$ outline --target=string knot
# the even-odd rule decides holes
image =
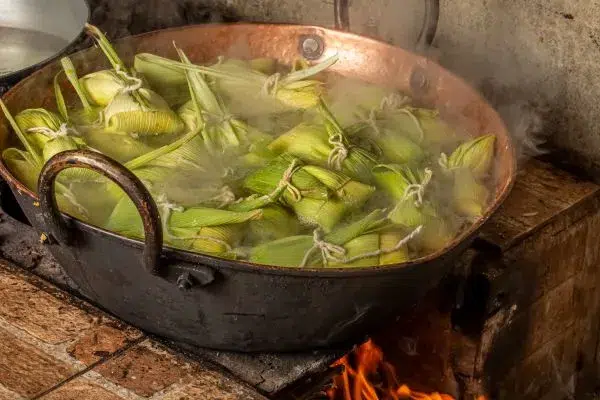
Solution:
[[[281,75],[280,73],[275,73],[271,75],[265,80],[265,81],[261,92],[265,95],[274,95],[277,91],[278,90],[278,86]]]
[[[391,93],[390,95],[383,97],[380,103],[379,110],[393,109],[392,110],[408,106],[410,103],[410,97],[402,95],[398,93]]]
[[[157,205],[166,211],[171,212],[173,211],[182,212],[185,210],[184,207],[178,205],[169,201],[165,194],[161,194],[157,197],[156,201]]]
[[[44,135],[52,139],[57,139],[55,138],[62,137],[72,135],[79,136],[79,132],[75,129],[70,127],[65,123],[64,123],[59,126],[59,128],[55,131],[47,127],[34,127],[27,129],[27,132],[34,133],[39,133]]]
[[[332,168],[338,171],[342,170],[343,164],[349,154],[349,150],[344,143],[343,138],[341,134],[336,134],[329,137],[329,142],[333,147],[329,155],[328,160],[328,165]]]
[[[336,245],[325,241],[322,237],[322,230],[318,228],[313,231],[313,246],[306,253],[300,265],[301,268],[306,267],[309,260],[310,256],[314,251],[319,250],[323,261],[324,265],[327,265],[330,260],[341,262],[343,262],[346,254],[346,249],[342,246]]]
[[[302,195],[299,189],[294,186],[291,182],[291,178],[296,171],[300,169],[300,167],[298,164],[298,160],[294,159],[288,168],[284,173],[276,188],[268,197],[272,199],[279,193],[282,188],[288,191],[292,197],[292,198],[296,203],[302,199]]]
[[[215,195],[209,199],[218,203],[217,208],[221,208],[228,205],[236,202],[236,197],[232,190],[229,186],[223,186],[216,195]]]
[[[432,169],[426,168],[424,172],[424,177],[420,183],[414,183],[407,186],[403,194],[402,202],[412,197],[416,197],[415,202],[415,206],[420,207],[423,203],[424,196],[426,188],[430,182],[433,174]]]
[[[121,93],[128,93],[132,92],[141,88],[142,84],[142,80],[129,74],[121,69],[121,67],[117,65],[115,69],[116,74],[123,80],[126,86],[121,89]]]

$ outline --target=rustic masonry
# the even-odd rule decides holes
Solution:
[[[400,379],[418,388],[443,390],[449,393],[480,394],[485,391],[494,399],[593,399],[597,377],[600,299],[595,289],[600,281],[598,244],[600,233],[595,228],[600,221],[600,187],[539,161],[533,160],[524,166],[512,194],[496,216],[486,225],[479,238],[455,268],[455,275],[417,307],[412,315],[403,316],[375,338],[398,368]],[[76,393],[94,392],[97,399],[178,399],[197,398],[216,390],[213,398],[263,398],[248,389],[247,384],[272,398],[283,399],[301,398],[308,388],[315,390],[328,380],[319,375],[341,353],[327,352],[287,355],[268,354],[248,355],[197,349],[193,361],[148,339],[140,332],[105,315],[86,304],[15,268],[3,265],[0,269],[0,371],[0,399],[46,398],[51,399],[81,398]],[[53,281],[70,291],[75,289],[39,242],[37,233],[4,214],[0,226],[0,257]],[[2,207],[18,218],[8,196],[2,196]],[[213,365],[229,371],[236,380],[232,380]]]
[[[265,398],[213,368],[176,353],[148,338],[141,332],[118,321],[29,274],[2,262],[0,266],[0,400],[40,399],[49,400],[137,400],[149,398],[164,400],[203,399],[209,400],[234,399],[260,400]]]

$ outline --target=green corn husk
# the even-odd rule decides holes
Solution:
[[[390,132],[384,134],[376,139],[375,141],[381,150],[384,157],[394,163],[417,163],[421,161],[425,158],[425,153],[420,146],[410,139],[395,133]]]
[[[472,169],[468,168],[461,168],[454,171],[453,202],[454,207],[458,213],[465,216],[475,218],[482,216],[488,203],[490,192],[483,184],[479,183]]]
[[[36,159],[28,152],[15,148],[8,148],[2,152],[3,159],[11,173],[28,188],[33,191],[37,191],[37,183],[40,171],[41,171],[41,165],[36,163]]]
[[[240,212],[198,207],[194,207],[181,212],[173,211],[167,223],[170,239],[176,242],[183,243],[192,250],[203,253],[224,256],[231,259],[235,257],[233,250],[239,243],[243,236],[242,224],[263,218],[263,210],[257,210],[246,212]]]
[[[343,267],[379,265],[402,262],[408,259],[407,249],[404,245],[395,250],[394,247],[407,236],[388,230],[390,226],[383,210],[375,210],[368,215],[352,223],[337,229],[331,233],[324,235],[321,240],[339,248],[329,251],[332,258],[324,259],[319,248],[315,246],[314,235],[304,235],[287,237],[257,246],[251,250],[249,260],[255,263],[288,267]],[[391,247],[382,247],[397,239]]]
[[[223,93],[230,99],[241,99],[241,104],[245,104],[246,111],[248,107],[248,99],[252,99],[253,104],[273,96],[283,107],[300,108],[304,109],[313,107],[319,103],[321,81],[305,79],[326,69],[337,61],[338,57],[334,56],[314,66],[300,71],[296,71],[283,76],[276,74],[269,76],[247,66],[243,66],[238,63],[231,63],[221,62],[211,67],[188,65],[151,54],[145,53],[136,55],[146,62],[167,66],[172,66],[191,71],[199,72],[217,79],[219,91]],[[231,112],[243,111],[244,107],[237,108],[232,107]],[[269,112],[276,111],[271,106]]]
[[[48,136],[38,132],[30,131],[36,128],[47,128],[50,130],[55,132],[59,130],[64,122],[59,115],[39,107],[38,109],[27,109],[17,114],[14,118],[18,126],[38,152],[41,153],[45,145],[50,139]]]
[[[152,151],[154,147],[139,139],[134,138],[127,134],[110,131],[102,127],[95,127],[90,127],[81,129],[82,138],[86,142],[88,146],[97,150],[121,163],[125,163]]]
[[[208,150],[214,153],[222,153],[229,149],[240,147],[241,144],[248,141],[248,128],[246,124],[234,118],[225,110],[221,100],[215,95],[203,77],[201,73],[187,70],[185,72],[193,104],[196,111],[197,124],[202,126],[201,134]],[[184,52],[180,49],[176,48],[183,64],[188,65],[192,65]]]
[[[124,132],[143,136],[148,135],[173,134],[179,133],[184,129],[184,125],[175,112],[171,110],[168,103],[157,93],[143,86],[142,80],[134,75],[134,71],[130,70],[119,57],[117,53],[103,33],[95,26],[86,23],[86,31],[96,42],[114,68],[111,75],[110,80],[116,77],[120,79],[123,86],[116,94],[110,93],[113,97],[103,110],[102,115],[106,128],[119,132]]]
[[[94,104],[98,106],[104,107],[108,106],[117,94],[123,91],[128,85],[114,70],[102,70],[101,71],[93,72],[84,76],[79,78],[79,82],[84,91],[86,97]]]
[[[401,232],[382,232],[380,233],[374,233],[363,235],[351,240],[344,245],[346,252],[346,258],[350,259],[355,258],[359,258],[351,262],[343,262],[333,261],[329,263],[329,267],[358,267],[379,266],[402,263],[410,260],[407,244],[402,246],[396,250],[373,256],[361,258],[362,255],[376,252],[381,249],[391,249],[407,235]]]
[[[335,80],[329,84],[330,88],[326,96],[331,106],[331,110],[342,126],[348,126],[362,121],[361,115],[370,111],[368,110],[379,109],[382,99],[392,95],[394,91],[360,81],[344,79],[340,79],[339,81]]]
[[[488,174],[493,161],[495,140],[495,136],[491,134],[487,134],[462,144],[457,148],[454,151],[447,160],[447,168],[451,170],[459,168],[468,168],[473,174],[474,178],[483,178]]]
[[[101,95],[104,91],[102,87],[92,88],[94,92],[87,91],[78,76],[74,65],[69,57],[63,57],[60,61],[65,75],[71,85],[74,89],[81,103],[83,108],[80,110],[71,111],[71,115],[69,115],[63,94],[57,79],[58,75],[55,78],[54,86],[58,109],[65,120],[78,125],[96,125],[100,118],[101,107],[92,106],[88,98],[90,94],[95,95]],[[107,104],[113,99],[115,92],[103,105]]]
[[[185,72],[179,68],[148,62],[142,57],[135,56],[134,61],[134,68],[155,91],[172,107],[179,106],[190,100],[190,96],[188,88],[188,83]]]
[[[301,226],[295,216],[282,207],[274,204],[262,208],[263,215],[262,219],[250,221],[248,227],[247,240],[251,243],[257,244],[275,240],[290,236],[296,235],[301,231]]]
[[[256,58],[249,61],[249,65],[252,69],[268,75],[275,73],[277,65],[277,61],[272,58]]]
[[[426,178],[427,170],[417,170],[407,165],[387,164],[381,164],[373,167],[373,176],[377,185],[396,201],[404,200],[407,196],[407,191],[411,185],[420,185],[425,182],[428,183],[428,179]]]
[[[168,104],[156,93],[148,89],[141,88],[137,90],[137,97],[130,93],[121,92],[114,97],[109,105],[104,109],[103,114],[106,128],[116,132],[123,132],[132,133],[140,136],[166,134],[176,134],[182,132],[184,128],[184,124],[174,112],[170,109]]]
[[[192,207],[185,210],[168,210],[162,207],[159,201],[159,206],[163,220],[165,238],[166,242],[176,247],[198,251],[204,253],[222,255],[234,248],[240,237],[242,224],[254,220],[262,218],[262,210],[256,210],[248,212],[238,212],[202,207]],[[122,197],[113,210],[105,226],[106,229],[134,238],[143,238],[143,230],[141,218],[131,200],[127,197]]]
[[[275,154],[280,154],[287,153],[299,158],[305,162],[326,167],[329,163],[329,158],[333,150],[333,146],[330,142],[328,132],[321,126],[304,124],[303,123],[277,138],[269,144],[268,149]],[[353,147],[348,151],[348,155],[342,162],[342,172],[350,176],[359,180],[369,182],[371,177],[370,171],[375,163],[375,157],[359,147]]]
[[[347,176],[316,166],[301,166],[297,159],[284,154],[271,161],[267,166],[249,175],[244,181],[244,187],[249,190],[265,196],[272,202],[279,200],[293,209],[301,223],[309,225],[317,225],[329,232],[348,212],[362,207],[375,191],[373,187],[352,180]],[[288,180],[289,184],[285,183],[285,174],[292,172]]]

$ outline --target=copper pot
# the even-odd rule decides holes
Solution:
[[[4,163],[0,163],[0,173],[10,186],[34,228],[54,238],[49,248],[86,296],[128,322],[153,333],[198,346],[246,351],[284,351],[330,346],[360,339],[386,317],[397,314],[415,303],[448,272],[453,260],[468,246],[478,230],[507,197],[515,178],[515,154],[508,132],[500,117],[482,97],[462,80],[426,58],[374,40],[348,33],[310,26],[235,24],[194,26],[158,31],[121,40],[115,46],[126,61],[140,51],[176,58],[173,41],[195,62],[209,62],[224,54],[247,58],[270,57],[288,65],[301,56],[319,60],[337,53],[340,59],[330,70],[342,75],[401,90],[421,102],[438,109],[446,120],[474,136],[489,132],[496,134],[495,178],[492,200],[481,218],[443,249],[420,259],[394,266],[345,269],[296,269],[256,265],[162,247],[162,233],[156,206],[143,185],[127,170],[103,156],[84,152],[68,152],[57,155],[45,166],[39,181],[39,197],[14,178]],[[58,213],[53,197],[52,185],[58,171],[75,166],[96,169],[118,182],[133,199],[142,215],[146,232],[145,243],[111,233]],[[11,110],[39,107],[55,108],[52,81],[60,67],[54,62],[18,84],[4,96],[4,100]],[[108,65],[99,51],[90,48],[71,57],[81,75]],[[6,119],[0,121],[0,149],[6,148],[13,140]]]

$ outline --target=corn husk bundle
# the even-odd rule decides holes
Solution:
[[[403,262],[408,260],[408,254],[407,243],[419,235],[420,228],[407,234],[399,231],[394,231],[391,227],[384,210],[375,210],[368,215],[354,222],[339,228],[328,234],[324,234],[318,229],[314,231],[312,235],[303,235],[288,237],[261,245],[252,249],[249,260],[256,263],[288,267],[355,267],[369,265],[384,265]]]
[[[36,181],[43,164],[55,155],[64,151],[85,148],[86,144],[80,137],[78,132],[64,121],[55,113],[42,109],[30,109],[22,111],[13,118],[6,106],[0,101],[1,108],[24,147],[28,150],[27,154],[17,149],[6,149],[4,160],[15,168],[25,167],[25,162],[34,166]],[[88,169],[80,168],[71,168],[59,173],[59,180],[67,180],[71,183],[98,180],[102,178],[99,174]],[[33,173],[23,171],[18,174],[26,177],[27,186],[33,189],[37,186],[37,182],[33,183],[34,177]]]
[[[270,98],[275,99],[277,103],[270,102],[269,108],[271,112],[291,108],[307,109],[316,106],[320,99],[322,82],[306,79],[317,74],[331,66],[337,61],[338,57],[334,56],[309,68],[283,75],[276,73],[270,76],[247,66],[234,62],[226,63],[222,62],[210,67],[186,64],[151,54],[143,53],[136,56],[140,61],[202,73],[218,80],[219,91],[223,92],[229,99],[240,98],[245,102],[247,108],[247,98],[256,99],[257,103]],[[231,109],[235,112],[244,110]]]
[[[396,203],[388,215],[391,222],[407,229],[413,229],[419,226],[423,227],[421,234],[415,241],[418,246],[428,251],[436,251],[443,247],[453,239],[454,233],[450,223],[441,216],[432,200],[427,198],[427,188],[430,183],[433,172],[429,169],[418,169],[404,165],[386,164],[388,165],[379,165],[373,169],[373,174],[379,187],[387,193]]]
[[[245,145],[251,139],[256,141],[265,139],[261,133],[251,128],[247,124],[231,115],[226,109],[221,99],[213,92],[201,73],[188,70],[185,71],[191,96],[191,104],[195,113],[196,125],[200,127],[205,146],[211,153],[222,153],[231,149],[241,150],[240,146]],[[186,65],[192,65],[183,51],[177,48],[181,61]],[[190,121],[191,116],[185,116],[185,120],[188,127],[194,123]],[[183,108],[183,112],[190,109],[190,105],[186,104]]]
[[[141,136],[180,133],[183,129],[183,123],[174,112],[170,109],[169,105],[159,94],[148,88],[144,87],[142,80],[126,67],[108,40],[99,29],[88,24],[86,28],[110,62],[114,70],[105,72],[97,73],[93,76],[86,76],[80,79],[87,98],[92,97],[95,103],[104,107],[101,114],[106,128],[119,132],[126,132]]]
[[[262,218],[262,209],[246,212],[240,212],[203,207],[196,207],[184,208],[170,203],[162,196],[158,196],[157,202],[163,221],[163,226],[166,243],[178,248],[229,258],[235,258],[234,249],[244,235],[244,223]],[[130,199],[124,196],[115,207],[106,225],[107,229],[121,233],[132,237],[143,238],[143,231],[141,217]]]
[[[285,154],[271,161],[267,166],[258,170],[247,177],[244,182],[244,187],[253,192],[263,195],[265,199],[271,202],[279,201],[293,209],[301,222],[310,225],[317,225],[329,232],[346,214],[363,206],[373,193],[375,188],[351,179],[345,175],[316,166],[310,165],[302,165],[298,159]]]
[[[490,192],[485,185],[484,181],[490,171],[493,159],[495,139],[493,134],[484,135],[462,144],[455,149],[448,158],[444,153],[439,160],[442,167],[448,174],[452,176],[454,184],[453,189],[453,203],[455,208],[459,213],[468,217],[475,218],[482,216],[489,199]]]
[[[306,162],[318,165],[342,172],[356,179],[367,182],[371,181],[371,170],[376,163],[376,157],[372,154],[360,147],[351,145],[347,139],[343,130],[324,103],[320,103],[319,109],[325,125],[317,125],[301,124],[276,139],[269,145],[269,149],[277,154],[288,153]]]

